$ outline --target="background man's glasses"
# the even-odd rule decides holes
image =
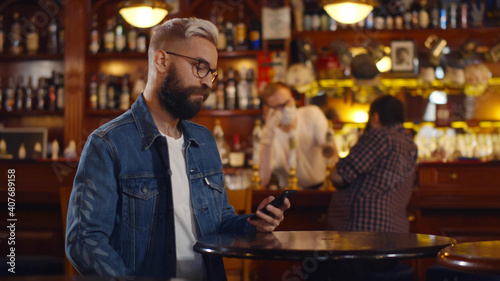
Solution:
[[[201,79],[205,78],[210,72],[212,78],[211,80],[212,82],[217,78],[218,74],[216,70],[217,69],[210,69],[210,65],[207,61],[175,53],[166,51],[164,51],[168,54],[177,56],[192,60],[197,62],[197,64],[194,64],[193,67],[196,67],[196,73],[193,68],[193,74],[197,77]]]

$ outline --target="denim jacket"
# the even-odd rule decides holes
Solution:
[[[66,237],[66,254],[77,270],[84,275],[131,276],[148,276],[162,278],[176,277],[176,251],[169,157],[166,139],[162,137],[155,124],[144,99],[141,94],[130,110],[112,121],[100,127],[89,136],[83,150],[75,179],[68,210]],[[181,120],[179,125],[184,135],[185,155],[193,210],[199,230],[200,236],[231,233],[251,235],[255,234],[255,227],[245,221],[248,216],[237,216],[228,201],[224,186],[224,178],[219,154],[212,134],[207,128],[188,121]],[[203,256],[209,280],[226,280],[225,273],[221,257]]]

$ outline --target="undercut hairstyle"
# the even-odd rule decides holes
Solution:
[[[285,84],[281,82],[274,82],[265,86],[265,87],[259,97],[261,101],[262,104],[267,106],[267,101],[278,89],[282,88],[289,89],[290,91],[290,87]]]
[[[209,41],[217,47],[218,30],[216,26],[209,21],[197,18],[174,18],[158,26],[154,30],[153,35],[150,41],[149,52],[150,55],[159,49],[165,49],[166,45],[174,45],[177,43],[181,43],[186,40],[193,37],[200,37]]]
[[[387,126],[395,124],[404,123],[404,106],[401,100],[393,96],[389,95],[384,95],[375,99],[371,104],[369,114],[370,112],[370,117],[374,113],[378,113],[380,121],[383,126]]]

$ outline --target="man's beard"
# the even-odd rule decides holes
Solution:
[[[163,80],[157,92],[160,101],[160,105],[175,118],[178,118],[184,120],[192,118],[201,110],[203,103],[208,97],[210,90],[207,86],[203,85],[198,87],[196,86],[184,87],[180,85],[179,73],[174,65],[172,65],[166,76]],[[203,99],[197,99],[194,101],[189,98],[193,95],[203,95]]]

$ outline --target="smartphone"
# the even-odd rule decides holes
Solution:
[[[297,190],[286,190],[282,193],[271,202],[267,204],[270,205],[269,204],[277,208],[281,207],[285,198],[290,198],[297,193]],[[267,205],[265,207],[260,209],[260,211],[268,215],[272,215],[271,214],[270,212],[266,210]],[[255,220],[260,218],[255,214],[253,214],[250,218],[251,220]]]

